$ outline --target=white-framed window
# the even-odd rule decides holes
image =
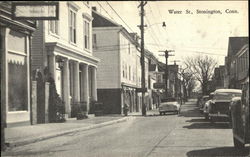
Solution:
[[[58,22],[60,21],[56,20],[52,20],[50,21],[49,22],[49,29],[50,33],[52,33],[58,35],[59,35],[59,33]]]
[[[84,48],[86,49],[90,49],[90,25],[88,21],[84,20]]]
[[[131,66],[129,66],[129,80],[131,80]]]
[[[77,44],[76,43],[76,12],[74,10],[70,9],[69,10],[69,36],[70,42]]]
[[[125,63],[125,78],[127,78],[127,65]]]
[[[125,77],[125,65],[123,61],[122,63],[122,75],[124,79]]]
[[[93,48],[96,49],[97,47],[97,35],[95,34],[94,33],[92,39],[93,37],[92,41],[93,39],[93,43],[91,44],[93,44]]]

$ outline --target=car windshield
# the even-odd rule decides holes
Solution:
[[[230,100],[234,97],[241,97],[241,93],[216,93],[214,97],[216,100]]]

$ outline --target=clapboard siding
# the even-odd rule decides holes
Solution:
[[[31,50],[31,65],[32,63],[31,69],[32,71],[36,69],[43,68],[43,64],[44,48],[44,43],[43,26],[43,22],[39,21],[38,20],[38,25],[37,29],[33,34]]]

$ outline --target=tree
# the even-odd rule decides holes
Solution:
[[[187,67],[183,69],[180,69],[179,74],[182,78],[182,82],[181,80],[183,87],[183,95],[185,102],[187,99],[190,95],[190,94],[195,87],[196,83],[195,85],[195,80],[194,76],[190,72]]]
[[[209,81],[210,81],[213,75],[214,70],[217,64],[217,61],[213,58],[206,55],[205,56],[199,55],[200,56],[192,57],[187,57],[184,62],[185,65],[192,74],[196,80],[197,80],[200,82],[202,89],[202,94],[205,95],[209,94],[208,91],[209,91],[208,88]]]

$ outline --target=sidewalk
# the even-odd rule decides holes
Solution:
[[[146,111],[146,115],[149,116],[159,115],[159,113],[158,109],[151,109],[153,110],[148,110]],[[141,112],[136,112],[128,113],[128,116],[142,116],[142,112],[140,111]]]
[[[124,122],[134,117],[124,117],[120,115],[106,115],[108,116],[103,116],[97,117],[91,116],[87,119],[80,120],[76,120],[76,118],[71,118],[66,121],[67,122],[61,123],[51,123],[32,125],[16,127],[8,128],[5,129],[5,133],[6,143],[11,147],[23,145],[55,137],[76,132],[92,129],[110,125],[115,123]]]

